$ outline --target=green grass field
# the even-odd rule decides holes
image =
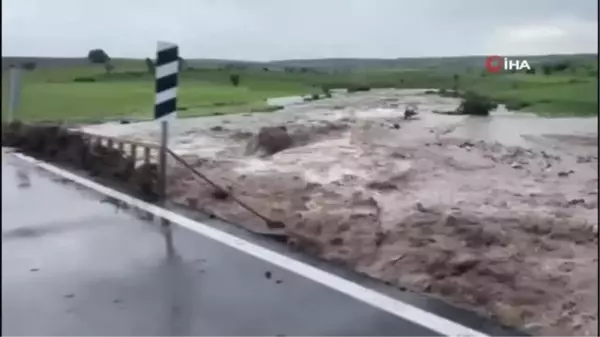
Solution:
[[[265,99],[272,97],[311,94],[321,92],[321,86],[342,87],[362,85],[374,88],[392,87],[401,88],[453,88],[456,84],[460,90],[472,90],[509,105],[545,115],[598,115],[598,91],[597,78],[588,72],[573,71],[566,73],[546,75],[509,74],[499,75],[482,75],[480,71],[465,70],[455,71],[412,68],[408,69],[394,68],[345,71],[311,71],[299,72],[267,71],[259,67],[234,71],[241,75],[240,86],[234,87],[229,80],[230,71],[221,69],[188,69],[182,72],[178,103],[182,107],[181,116],[196,116],[254,111],[268,111]],[[23,120],[52,120],[93,121],[124,116],[144,118],[149,118],[152,114],[154,82],[142,61],[129,61],[115,62],[115,71],[107,75],[101,65],[80,66],[40,67],[32,71],[24,71],[19,116]],[[2,115],[5,120],[8,92],[8,76],[3,70],[2,89]],[[95,82],[85,83],[74,81],[83,77],[95,78]]]

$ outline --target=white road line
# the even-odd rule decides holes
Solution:
[[[284,255],[268,249],[212,227],[122,193],[52,165],[15,152],[14,155],[43,169],[107,196],[114,198],[193,231],[197,233],[260,259],[314,281],[384,311],[427,328],[443,335],[450,336],[488,337],[485,334],[383,294]]]

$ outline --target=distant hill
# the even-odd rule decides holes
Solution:
[[[380,59],[370,58],[337,58],[315,59],[280,60],[265,62],[258,62],[238,60],[214,59],[187,59],[187,64],[194,67],[209,68],[215,68],[229,66],[261,67],[276,68],[285,68],[289,67],[298,68],[333,69],[380,68],[398,68],[421,69],[425,68],[448,69],[479,67],[485,63],[485,56],[462,56],[460,57],[435,57],[413,58]],[[34,61],[38,67],[48,67],[81,66],[89,64],[88,60],[84,58],[53,58],[31,57],[2,57],[2,68],[4,69],[11,65]],[[526,59],[531,63],[555,62],[568,59],[579,62],[598,62],[598,54],[565,54],[563,55],[523,56],[514,56],[520,59]],[[114,59],[118,62],[123,61],[142,61],[134,59]]]
[[[444,67],[453,68],[465,68],[484,65],[486,56],[461,56],[459,57],[435,57],[413,58],[381,59],[355,59],[351,58],[329,59],[282,60],[269,62],[269,64],[287,67],[330,68],[394,68],[398,67],[403,68],[440,68]],[[531,63],[536,63],[555,62],[568,59],[570,60],[586,62],[593,61],[597,62],[598,54],[569,54],[567,55],[520,56],[514,56],[520,59],[526,59]]]

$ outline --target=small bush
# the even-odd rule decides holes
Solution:
[[[364,91],[369,91],[372,89],[368,86],[362,85],[351,85],[353,86],[349,86],[346,88],[349,93]]]
[[[320,99],[320,95],[318,94],[312,94],[311,96],[312,100],[318,100]]]
[[[29,61],[31,62],[25,62],[21,64],[21,68],[25,70],[31,71],[35,69],[37,65],[35,62]]]
[[[96,78],[92,77],[75,77],[73,80],[73,82],[83,83],[87,83],[96,82]]]
[[[458,113],[466,115],[484,116],[488,116],[490,111],[496,108],[497,104],[488,98],[484,96],[471,92],[467,92],[465,96],[458,109],[457,110]]]
[[[238,74],[231,74],[229,77],[230,81],[232,84],[232,85],[236,87],[239,86],[240,82],[240,75]]]

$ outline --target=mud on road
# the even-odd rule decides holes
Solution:
[[[356,270],[399,287],[437,297],[495,318],[503,323],[539,335],[597,335],[598,309],[598,208],[597,134],[545,134],[539,130],[521,134],[510,142],[486,139],[487,132],[477,129],[484,137],[467,137],[459,130],[471,127],[464,117],[434,115],[433,110],[446,110],[459,104],[457,100],[383,90],[286,108],[277,114],[226,116],[185,121],[174,128],[171,148],[199,170],[268,217],[283,222],[292,245],[328,260],[342,263]],[[264,222],[228,199],[215,198],[212,187],[196,180],[188,170],[174,165],[169,172],[169,195],[173,201],[226,219],[252,229],[264,227]],[[86,131],[144,141],[157,140],[157,127],[150,124],[119,126],[103,125],[87,127]],[[417,120],[403,120],[402,111],[409,104],[419,104],[420,115]]]

